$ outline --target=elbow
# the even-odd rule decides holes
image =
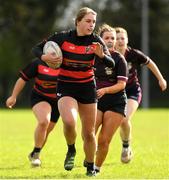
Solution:
[[[104,57],[105,61],[107,64],[107,66],[112,67],[114,68],[115,66],[115,62],[113,58],[111,56],[105,55]]]

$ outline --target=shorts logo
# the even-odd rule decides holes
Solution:
[[[57,96],[60,97],[63,95],[61,93],[57,93]]]

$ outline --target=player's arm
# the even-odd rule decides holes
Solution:
[[[11,96],[6,100],[6,105],[8,108],[12,108],[15,104],[18,96],[20,92],[21,92],[24,87],[26,83],[22,78],[19,78],[16,82],[13,89]]]
[[[44,40],[36,45],[32,48],[32,53],[37,57],[43,61],[50,63],[54,63],[54,64],[61,61],[62,58],[60,57],[56,57],[55,54],[51,53],[45,54],[43,52],[43,48],[46,42],[48,41],[52,41],[56,42],[57,38],[58,38],[57,35],[58,37],[57,33],[56,33],[52,35],[46,40]]]
[[[46,42],[47,41],[42,41],[42,42],[38,44],[32,48],[32,53],[37,57],[43,61],[51,63],[56,63],[61,59],[57,59],[59,58],[57,57],[52,53],[44,54],[43,52],[43,48]]]
[[[46,54],[42,54],[41,59],[41,60],[46,62],[55,64],[59,62],[62,62],[62,57],[58,57],[54,54],[52,53],[48,53]]]
[[[136,59],[138,60],[140,65],[146,65],[151,71],[157,79],[159,83],[159,85],[162,91],[166,90],[167,86],[167,82],[166,81],[163,77],[160,71],[157,66],[153,61],[154,60],[152,60],[142,52],[136,49],[133,49],[133,50],[137,55],[138,58]]]
[[[98,98],[100,98],[105,94],[114,94],[119,92],[123,90],[124,88],[125,90],[127,79],[128,81],[127,74],[128,74],[127,67],[127,63],[123,56],[122,57],[119,53],[118,59],[119,57],[119,62],[118,62],[116,67],[117,75],[117,83],[109,87],[105,87],[97,90],[97,94]]]
[[[119,92],[125,88],[126,84],[126,82],[122,80],[118,80],[118,81],[115,85],[108,87],[102,88],[97,90],[97,94],[98,98],[101,98],[103,95],[108,94],[114,94],[118,92]]]
[[[107,47],[104,42],[99,36],[98,38],[98,42],[94,42],[93,45],[94,43],[94,52],[99,58],[105,62],[106,66],[111,67],[115,67],[115,62],[113,58],[111,56],[108,49],[107,48]],[[97,61],[97,58],[96,59]]]
[[[166,81],[163,77],[159,69],[155,63],[150,59],[148,64],[147,65],[148,68],[150,69],[157,79],[159,83],[159,85],[162,91],[166,90],[167,86],[167,82]]]

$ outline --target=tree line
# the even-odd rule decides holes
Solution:
[[[92,7],[98,14],[96,30],[101,23],[106,23],[112,26],[121,26],[127,29],[129,37],[129,46],[141,49],[141,4],[143,0],[128,1],[120,0],[80,0],[65,0],[59,1],[47,0],[23,0],[19,1],[15,0],[11,1],[6,1],[0,0],[0,76],[0,107],[5,107],[5,100],[10,94],[14,84],[18,76],[19,70],[31,61],[32,61],[34,57],[31,52],[31,48],[37,43],[55,31],[58,31],[73,27],[73,19],[77,10],[84,6]],[[169,51],[168,47],[169,37],[168,35],[169,31],[169,0],[149,0],[149,11],[148,15],[149,19],[149,55],[158,66],[165,78],[169,81],[169,70],[168,65]],[[159,88],[157,80],[150,73],[150,107],[169,107],[169,95],[168,90],[162,94]],[[19,97],[17,104],[17,107],[29,107],[29,101],[28,94],[30,94],[32,82],[27,84],[24,90]],[[65,19],[70,18],[70,20],[65,21]]]

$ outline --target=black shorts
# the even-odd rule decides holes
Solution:
[[[58,107],[57,100],[53,100],[49,98],[39,94],[34,91],[32,91],[31,96],[31,107],[32,107],[36,104],[42,101],[48,102],[51,106],[52,110],[51,115],[51,120],[49,120],[56,123],[58,120],[60,115],[59,112]]]
[[[138,84],[134,84],[133,86],[126,88],[127,99],[132,99],[138,102],[138,104],[140,104],[142,97],[142,91],[139,85]]]
[[[57,90],[57,95],[58,99],[65,96],[69,96],[75,99],[79,102],[85,104],[97,103],[96,86],[94,81],[85,83],[71,83],[63,82],[59,81],[58,83]]]
[[[104,112],[109,111],[116,112],[122,114],[124,116],[126,116],[126,108],[127,98],[125,93],[119,93],[117,94],[106,94],[101,98],[98,100],[98,109],[104,113]]]

